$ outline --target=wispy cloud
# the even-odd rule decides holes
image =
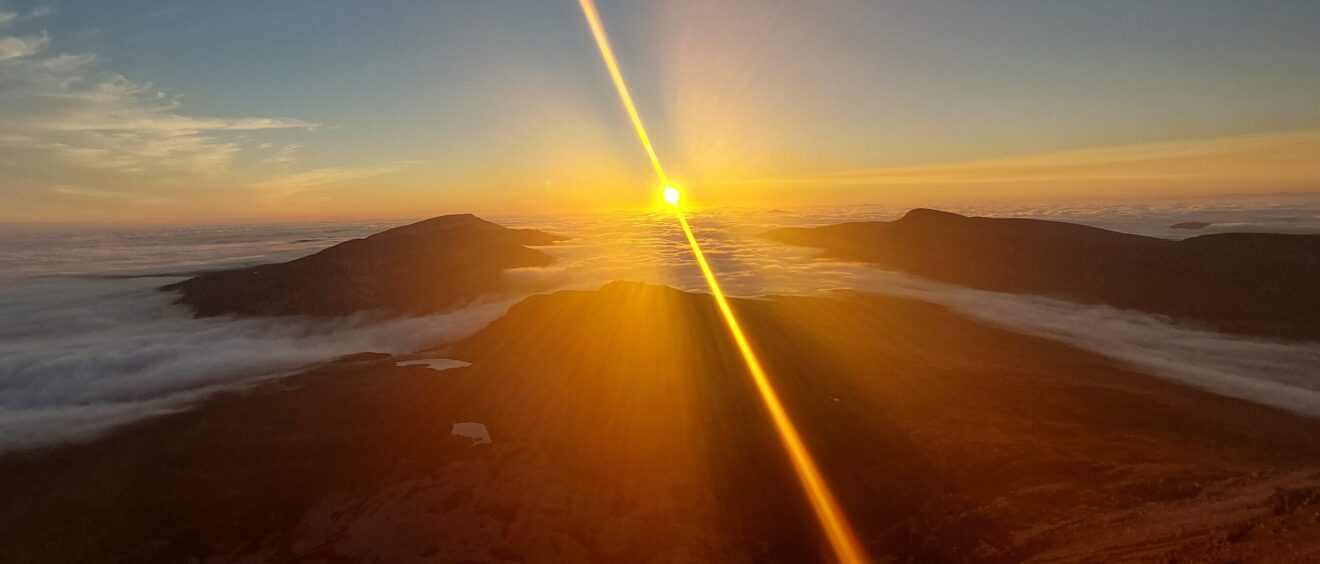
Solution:
[[[62,185],[53,187],[52,191],[59,194],[67,196],[83,198],[90,198],[106,200],[110,200],[124,198],[124,194],[112,191],[93,189],[78,186]]]
[[[56,13],[53,7],[47,6],[37,6],[28,12],[28,18],[40,18],[50,16]]]
[[[296,153],[304,147],[304,144],[292,143],[282,147],[266,158],[263,162],[279,166],[286,166],[294,164],[297,160]],[[266,144],[261,148],[268,148],[270,144]]]
[[[396,172],[401,169],[402,165],[388,165],[382,166],[348,167],[328,167],[309,170],[290,174],[251,184],[249,188],[256,190],[267,196],[286,197],[317,191],[345,182],[364,179]]]
[[[1320,133],[1320,129],[1291,132],[1129,145],[1033,155],[931,165],[848,171],[796,177],[760,178],[729,181],[725,184],[756,185],[794,184],[891,186],[896,185],[939,185],[1012,184],[1112,181],[1147,181],[1291,183],[1320,181]]]
[[[26,36],[0,36],[0,62],[34,55],[45,47],[49,42],[49,36],[43,32],[39,34]],[[3,18],[9,16],[12,20],[12,14],[0,14],[0,24],[4,23]]]
[[[0,83],[6,86],[0,97],[0,124],[9,135],[5,143],[12,149],[24,149],[71,166],[77,165],[139,173],[155,170],[168,170],[173,174],[184,172],[207,175],[224,171],[240,148],[238,140],[219,137],[217,133],[277,129],[312,129],[315,125],[299,119],[260,117],[222,118],[183,114],[178,98],[118,75],[101,75],[95,68],[96,57],[90,54],[43,55],[34,50],[0,64]]]
[[[378,173],[378,169],[321,169],[289,174],[301,143],[288,143],[263,161],[282,167],[279,171],[243,170],[237,165],[240,154],[258,150],[254,134],[275,130],[313,130],[320,126],[298,118],[259,116],[222,117],[198,115],[185,111],[181,98],[157,87],[102,69],[95,53],[62,53],[54,50],[51,37],[44,31],[14,32],[49,11],[24,13],[0,10],[0,150],[0,182],[33,198],[43,194],[62,194],[60,186],[94,186],[98,192],[136,192],[116,201],[138,202],[184,190],[248,185],[255,176],[279,174],[276,178],[256,182],[289,187],[315,187],[331,182],[331,177],[351,178]]]

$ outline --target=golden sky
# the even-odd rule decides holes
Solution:
[[[991,200],[1058,200],[1320,190],[1320,34],[1320,3],[1266,2],[1249,10],[1229,0],[1086,3],[840,2],[818,7],[790,1],[672,2],[599,1],[621,67],[668,176],[683,186],[690,206],[877,203],[915,206]],[[575,2],[393,3],[382,8],[331,0],[318,7],[283,5],[258,10],[134,0],[117,6],[0,4],[0,218],[0,222],[176,223],[315,218],[411,218],[457,212],[486,214],[584,213],[653,206],[658,188],[648,157],[641,151]]]

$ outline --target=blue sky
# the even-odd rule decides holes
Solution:
[[[1320,5],[1307,1],[1152,1],[658,2],[600,0],[599,8],[665,166],[711,203],[794,203],[1012,197],[1058,198],[1227,191],[1312,190],[1320,173],[1302,161],[1320,125]],[[437,2],[257,1],[0,1],[0,144],[0,192],[13,202],[0,221],[213,219],[261,217],[428,215],[447,211],[512,212],[637,206],[651,202],[650,170],[600,64],[576,2],[570,0]],[[1200,150],[1193,160],[1122,182],[1098,183],[1096,177],[1131,177],[1115,166],[1076,182],[1029,180],[1023,186],[977,185],[972,163],[1076,163],[1127,152],[1115,148],[1153,146],[1160,159]],[[1240,163],[1215,179],[1190,178],[1184,168],[1207,161]]]

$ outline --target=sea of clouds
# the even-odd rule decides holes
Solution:
[[[1224,334],[1156,315],[1042,297],[973,290],[865,265],[820,259],[815,250],[781,245],[756,236],[776,227],[823,225],[851,221],[894,220],[907,210],[870,206],[779,211],[727,209],[690,215],[690,220],[726,292],[738,296],[827,293],[833,290],[857,290],[887,294],[939,304],[969,317],[1015,331],[1055,339],[1117,360],[1144,372],[1224,395],[1320,417],[1320,343],[1279,341]],[[1234,231],[1320,234],[1320,195],[1277,195],[1144,202],[1140,204],[1076,203],[1069,205],[1037,205],[951,206],[944,209],[970,215],[1036,218],[1081,223],[1113,230],[1171,239]],[[635,215],[627,225],[590,219],[547,224],[541,227],[593,234],[573,244],[549,250],[562,260],[540,274],[547,275],[557,269],[575,269],[596,276],[576,281],[587,288],[614,279],[645,280],[694,291],[704,291],[704,279],[690,260],[683,235],[669,216]],[[1198,230],[1174,229],[1172,225],[1193,221],[1211,224]],[[622,252],[629,260],[610,259]]]
[[[347,238],[371,234],[389,225],[371,224],[352,225],[253,226],[187,229],[43,231],[11,234],[0,249],[0,261],[10,267],[0,281],[0,451],[91,437],[112,426],[183,408],[202,396],[289,372],[308,365],[362,351],[403,353],[471,334],[502,314],[513,300],[489,300],[452,313],[403,319],[385,319],[368,314],[335,319],[283,318],[270,319],[192,318],[187,309],[174,303],[176,296],[158,289],[195,272],[285,260],[301,256]]]
[[[584,217],[492,218],[509,226],[539,228],[573,238],[545,249],[560,260],[553,267],[512,270],[508,279],[519,292],[439,315],[394,320],[368,314],[336,319],[282,318],[268,319],[194,318],[159,287],[198,272],[286,260],[406,222],[325,223],[161,229],[23,228],[0,237],[0,451],[89,438],[117,425],[184,408],[208,394],[272,378],[343,355],[365,351],[405,353],[469,335],[494,320],[523,295],[563,288],[593,289],[613,280],[636,280],[702,292],[705,285],[671,214],[632,213]],[[819,259],[816,251],[768,242],[756,236],[771,228],[898,218],[905,210],[875,206],[781,210],[721,209],[690,214],[691,222],[727,292],[739,296],[827,293],[841,288],[877,292],[936,303],[985,322],[1062,341],[1115,358],[1147,372],[1222,394],[1320,417],[1320,343],[1288,343],[1217,334],[1156,316],[1043,298],[969,290],[863,265]],[[1174,222],[1195,221],[1240,226],[1259,231],[1320,232],[1320,207],[1315,201],[1256,203],[1230,199],[1226,202],[1159,203],[1116,205],[950,207],[962,213],[1059,219],[1154,236],[1183,237],[1197,234],[1168,229]]]

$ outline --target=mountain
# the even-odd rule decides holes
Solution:
[[[568,291],[529,297],[471,337],[405,357],[359,354],[257,387],[213,397],[192,409],[133,424],[95,442],[0,456],[0,561],[307,562],[807,562],[831,560],[756,390],[710,296],[655,286],[616,282],[596,292]],[[1246,561],[1314,562],[1320,555],[1320,421],[1168,383],[1072,347],[976,323],[933,304],[852,292],[832,297],[775,297],[731,300],[786,409],[865,547],[878,562],[1134,561],[1199,562]],[[441,357],[472,363],[439,372],[407,361]]]
[[[783,243],[820,248],[830,257],[869,262],[942,282],[991,291],[1042,295],[1163,315],[1226,332],[1274,338],[1320,340],[1320,235],[1233,233],[1205,235],[1178,241],[1127,234],[1062,222],[974,217],[916,208],[897,221],[849,223],[815,228],[778,229],[763,236]]]
[[[483,294],[500,291],[504,269],[547,265],[555,260],[543,252],[525,247],[550,244],[563,238],[528,229],[510,229],[468,214],[438,217],[337,244],[315,254],[284,263],[205,274],[162,288],[182,293],[178,302],[190,306],[199,317],[231,314],[257,316],[303,315],[334,316],[377,310],[400,315],[426,314],[455,308]]]

